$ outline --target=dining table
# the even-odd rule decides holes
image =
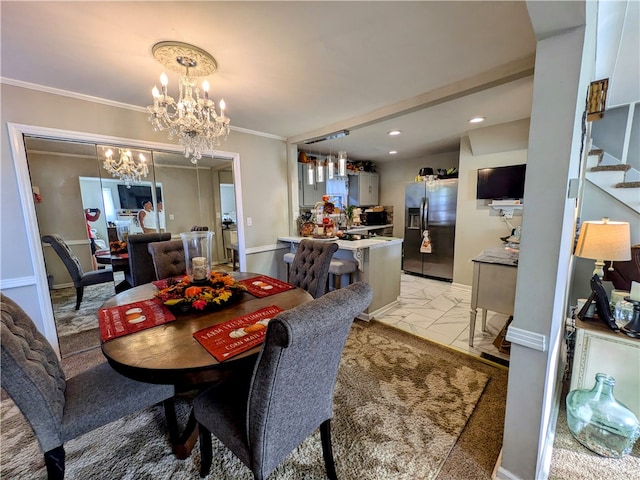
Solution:
[[[97,263],[103,265],[111,265],[114,272],[121,271],[125,273],[125,278],[130,269],[129,262],[129,257],[127,252],[122,252],[118,253],[107,250],[99,251],[96,252],[95,257]],[[122,281],[115,286],[116,294],[132,287],[129,283],[126,279]]]
[[[282,310],[287,310],[313,300],[312,296],[302,288],[291,286],[288,290],[260,298],[247,291],[242,291],[230,302],[211,310],[192,310],[185,313],[174,313],[175,320],[138,331],[102,341],[101,345],[102,351],[108,362],[116,371],[129,378],[142,382],[174,385],[177,392],[200,390],[234,373],[234,366],[255,362],[262,344],[220,362],[194,338],[194,334],[204,329],[225,323],[268,307],[275,306]],[[176,456],[180,458],[187,458],[197,439],[197,425],[192,414],[180,434],[176,419],[167,417],[169,432]],[[137,286],[117,294],[105,302],[99,310],[126,306],[155,298],[158,289],[156,282]],[[248,272],[228,272],[237,281],[266,277],[261,274]],[[246,374],[246,367],[240,370]]]

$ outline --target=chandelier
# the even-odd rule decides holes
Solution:
[[[142,153],[139,154],[139,162],[136,163],[130,150],[120,149],[120,158],[116,160],[113,156],[113,151],[109,148],[105,153],[105,158],[102,166],[114,177],[120,177],[125,184],[127,188],[130,188],[132,183],[140,183],[143,177],[146,177],[149,171],[146,159]]]
[[[207,52],[197,47],[180,42],[166,41],[155,44],[152,49],[153,56],[167,68],[181,74],[179,78],[179,97],[177,102],[167,94],[168,79],[164,72],[161,76],[161,92],[155,85],[152,91],[154,105],[146,107],[149,113],[148,119],[151,123],[155,132],[167,130],[169,139],[177,138],[180,145],[184,147],[185,158],[190,158],[195,165],[205,151],[212,151],[221,143],[221,139],[226,140],[230,130],[230,119],[224,115],[225,104],[224,100],[219,101],[220,114],[216,112],[214,102],[209,99],[209,83],[205,80],[202,84],[202,89],[197,87],[197,77],[205,76],[215,72],[217,68],[216,60]]]

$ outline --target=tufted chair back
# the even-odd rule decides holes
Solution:
[[[293,261],[290,267],[289,283],[306,290],[315,298],[317,298],[325,294],[331,259],[333,255],[338,249],[337,243],[333,242],[325,242],[303,239],[299,245]]]
[[[69,273],[75,285],[79,283],[84,273],[81,263],[77,257],[62,238],[56,234],[42,236],[43,241],[50,244],[63,262]]]
[[[69,273],[76,289],[76,304],[75,309],[78,310],[83,297],[84,287],[114,281],[113,272],[111,268],[84,272],[79,260],[63,239],[59,235],[51,234],[42,237],[42,241],[50,244],[63,262]]]
[[[186,266],[184,250],[184,246],[182,240],[173,240],[169,241],[148,243],[148,250],[152,257],[156,275],[158,280],[183,275],[186,273]]]
[[[128,245],[129,265],[129,272],[125,272],[125,277],[131,286],[136,286],[157,280],[152,258],[147,245],[152,242],[167,241],[171,239],[171,233],[141,233],[143,234],[129,235],[127,241]]]
[[[0,292],[1,329],[0,334],[0,344],[2,368],[1,385],[13,400],[31,426],[43,452],[49,480],[63,480],[65,468],[65,455],[63,443],[127,415],[160,402],[164,403],[168,425],[175,424],[176,420],[173,404],[174,387],[169,385],[157,385],[134,381],[118,373],[105,361],[89,368],[74,376],[66,379],[57,357],[51,346],[21,307]]]
[[[62,444],[62,419],[65,406],[65,377],[55,352],[24,311],[10,299],[0,292],[1,328],[0,338],[2,370],[1,385],[10,396],[29,421],[43,451],[47,451]]]
[[[257,359],[250,382],[242,379],[216,385],[194,399],[194,415],[199,424],[201,456],[201,477],[207,476],[212,461],[211,432],[254,472],[254,479],[265,479],[301,443],[319,427],[327,475],[331,479],[337,479],[331,446],[330,421],[333,415],[334,388],[341,357],[354,318],[371,304],[373,289],[366,283],[359,282],[327,294],[322,297],[281,313],[269,322],[264,345]]]

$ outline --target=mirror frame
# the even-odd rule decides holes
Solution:
[[[57,332],[47,280],[42,246],[31,185],[24,136],[34,136],[53,140],[82,142],[87,143],[125,145],[135,148],[183,153],[179,145],[153,142],[135,139],[108,136],[86,132],[81,132],[7,122],[8,139],[16,175],[29,250],[31,252],[33,279],[37,292],[37,299],[40,310],[43,314],[43,334],[60,356]],[[235,190],[237,218],[243,218],[240,160],[239,153],[216,150],[216,156],[232,161]],[[241,271],[246,268],[245,235],[243,222],[238,222],[239,267]]]

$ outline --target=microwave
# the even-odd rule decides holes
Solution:
[[[382,225],[387,225],[387,214],[386,210],[381,212],[366,212],[361,214],[361,222],[365,225],[369,226]]]

